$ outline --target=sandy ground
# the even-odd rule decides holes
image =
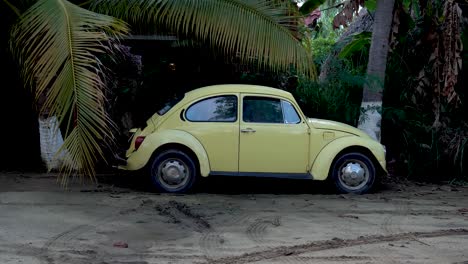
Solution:
[[[430,185],[402,184],[388,184],[378,193],[363,195],[335,195],[316,183],[259,179],[230,179],[220,178],[204,181],[195,194],[171,195],[147,192],[144,184],[137,185],[130,176],[106,177],[100,186],[72,184],[66,192],[56,184],[54,176],[42,175],[2,173],[0,177],[0,263],[83,264],[214,263],[398,263],[468,263],[468,188]],[[116,247],[119,243],[127,247]]]

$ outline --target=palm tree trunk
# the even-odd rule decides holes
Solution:
[[[380,141],[381,133],[380,125],[382,113],[382,94],[384,87],[386,66],[389,47],[389,41],[392,24],[395,0],[378,0],[375,16],[375,21],[373,27],[373,31],[367,69],[367,81],[363,91],[363,97],[361,107],[361,113],[358,127],[375,139]]]
[[[59,155],[59,151],[63,144],[63,138],[59,128],[58,118],[55,116],[45,118],[39,117],[38,121],[39,125],[40,143],[41,153],[41,157],[46,166],[48,170],[58,170],[61,166],[64,161],[64,155]]]
[[[40,142],[41,159],[44,163],[49,171],[54,170],[59,170],[64,161],[66,152],[62,151],[60,154],[59,151],[62,146],[64,142],[59,125],[58,117],[54,116],[50,116],[48,109],[43,108],[46,98],[46,93],[42,93],[37,102],[36,102],[38,109],[41,109],[38,119]]]

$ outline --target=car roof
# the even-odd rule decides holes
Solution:
[[[264,86],[255,85],[239,84],[223,84],[221,85],[215,85],[199,88],[186,93],[186,98],[193,99],[212,94],[229,93],[253,93],[273,95],[289,98],[293,97],[289,92],[275,88]]]

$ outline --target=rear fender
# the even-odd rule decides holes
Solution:
[[[190,149],[196,156],[198,160],[201,176],[208,176],[210,172],[210,167],[207,153],[199,141],[192,135],[184,131],[178,130],[165,130],[160,132],[155,132],[146,136],[143,142],[137,150],[131,153],[128,157],[126,166],[122,166],[119,168],[126,170],[137,170],[143,168],[148,162],[158,148],[168,144],[180,144]]]

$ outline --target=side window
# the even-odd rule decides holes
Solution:
[[[301,120],[293,105],[290,102],[282,100],[281,103],[283,108],[284,118],[286,124],[297,124],[301,122]]]
[[[243,122],[264,123],[284,123],[281,102],[279,99],[260,97],[246,96],[243,100]]]
[[[199,101],[193,104],[187,109],[186,114],[186,119],[190,121],[197,122],[235,122],[237,119],[237,96],[231,95],[223,96],[213,97]]]

